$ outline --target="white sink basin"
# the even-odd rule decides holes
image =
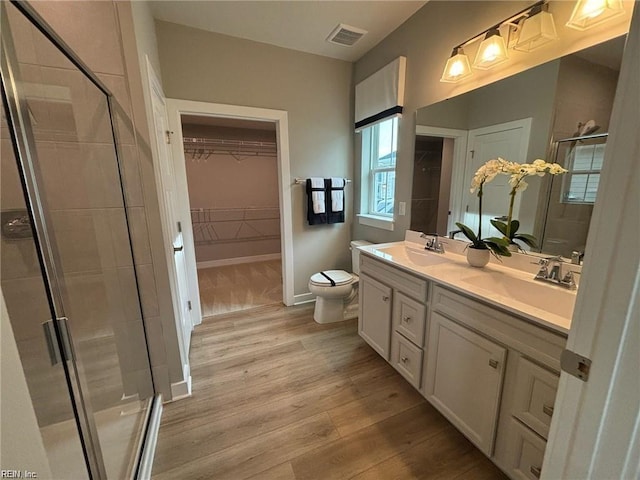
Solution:
[[[576,297],[575,292],[532,280],[525,280],[498,272],[493,272],[462,278],[461,281],[490,293],[500,295],[559,316],[570,319],[572,318]]]
[[[408,246],[399,244],[375,249],[378,251],[387,254],[393,257],[400,258],[407,260],[415,266],[426,267],[448,262],[450,261],[445,255],[418,249],[408,247]]]

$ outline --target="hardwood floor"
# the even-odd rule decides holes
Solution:
[[[388,364],[357,335],[357,320],[321,325],[313,322],[313,306],[288,307],[273,305],[206,319],[194,332],[191,350],[193,397],[165,405],[153,470],[153,479],[287,479],[291,480],[316,479],[502,479],[506,477],[450,424]]]
[[[267,261],[207,268],[198,270],[198,279],[202,312],[202,317],[207,317],[282,302],[282,265],[280,260]]]

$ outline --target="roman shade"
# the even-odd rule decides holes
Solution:
[[[359,131],[366,127],[401,114],[403,109],[406,61],[406,57],[401,56],[356,85],[355,90],[355,130]]]

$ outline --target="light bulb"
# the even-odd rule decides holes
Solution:
[[[606,0],[587,0],[583,7],[582,12],[583,16],[591,19],[596,17],[602,14],[606,7]]]

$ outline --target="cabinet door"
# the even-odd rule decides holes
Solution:
[[[506,349],[482,336],[434,312],[431,317],[431,323],[428,346],[429,358],[427,364],[427,371],[425,393],[428,400],[438,409],[487,456],[492,456],[500,397],[505,368]]]
[[[361,275],[360,280],[360,313],[358,323],[359,333],[362,338],[387,361],[389,360],[391,323],[391,288],[365,275]]]

